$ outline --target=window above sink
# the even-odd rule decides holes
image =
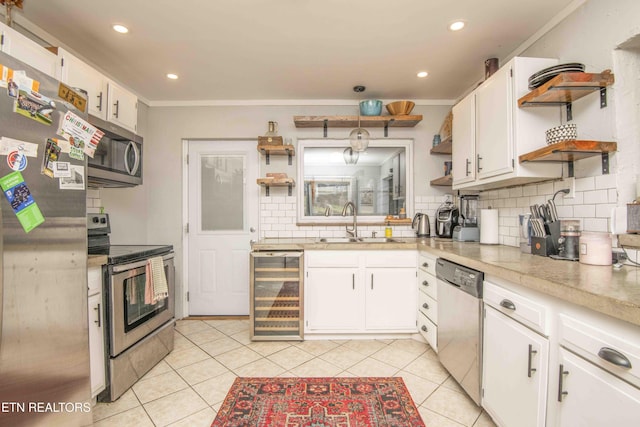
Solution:
[[[382,224],[387,215],[398,215],[401,208],[405,208],[408,219],[413,211],[413,139],[393,139],[371,140],[366,151],[358,153],[358,161],[354,164],[346,164],[344,150],[349,148],[349,139],[298,139],[299,160],[298,165],[298,201],[297,220],[299,224],[335,224],[348,222],[352,216],[349,208],[346,217],[342,216],[343,206],[350,201],[356,206],[358,224]]]

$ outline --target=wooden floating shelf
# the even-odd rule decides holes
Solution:
[[[440,177],[430,181],[430,185],[435,186],[452,186],[452,182],[453,180],[452,175],[445,175],[447,176]]]
[[[412,219],[410,218],[405,218],[401,219],[399,218],[396,218],[392,219],[384,219],[384,223],[386,224],[387,222],[391,224],[392,225],[399,225],[412,224]]]
[[[575,140],[573,141],[566,141],[548,145],[532,152],[519,156],[519,163],[530,162],[570,162],[617,151],[617,142],[609,142],[582,140]]]
[[[325,126],[325,122],[328,127],[351,128],[356,128],[358,125],[358,115],[354,116],[294,116],[294,123],[297,128],[316,128]],[[360,127],[414,127],[423,119],[423,115],[397,115],[395,116],[360,116]]]
[[[453,138],[449,137],[448,138],[444,140],[439,144],[435,146],[430,149],[430,154],[452,154],[452,139]]]
[[[553,78],[541,86],[533,90],[518,100],[518,107],[524,107],[554,105],[564,105],[569,104],[595,91],[599,91],[614,83],[614,76],[608,69],[600,73],[592,73],[572,72],[562,73]]]
[[[291,196],[292,194],[292,187],[295,186],[295,180],[292,178],[260,178],[256,181],[258,185],[264,186],[266,191],[266,196],[269,196],[270,192],[269,191],[270,187],[288,187],[288,195]]]
[[[293,145],[258,145],[257,150],[261,153],[265,155],[265,162],[268,166],[270,163],[270,155],[284,155],[288,156],[288,162],[290,166],[292,163],[292,158],[295,153],[295,149]]]

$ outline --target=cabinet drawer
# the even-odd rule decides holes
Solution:
[[[418,311],[418,327],[420,334],[424,337],[435,352],[437,353],[437,326],[426,317],[425,315]]]
[[[595,364],[635,385],[640,388],[640,333],[630,334],[620,330],[610,329],[611,325],[600,325],[596,319],[584,321],[561,313],[559,323],[559,336],[560,344],[586,358]]]
[[[438,311],[437,306],[437,302],[429,296],[423,292],[418,292],[418,302],[419,306],[418,307],[421,312],[430,319],[433,323],[437,325],[437,315]]]
[[[420,291],[425,293],[435,300],[437,300],[437,283],[435,275],[431,275],[420,268],[418,270],[418,287]]]
[[[543,335],[548,336],[548,311],[547,307],[529,298],[513,292],[485,280],[483,291],[483,301],[491,306]]]
[[[423,252],[419,252],[418,263],[419,268],[424,271],[429,273],[434,276],[436,276],[436,271],[435,266],[437,257],[427,253]]]
[[[416,268],[416,251],[394,250],[388,250],[386,251],[364,251],[365,259],[365,265],[379,267],[407,267]]]
[[[305,251],[305,262],[307,267],[358,267],[359,263],[359,258],[358,256],[359,252],[355,251],[338,251],[329,250],[325,251]]]

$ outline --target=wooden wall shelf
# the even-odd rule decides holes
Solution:
[[[573,141],[566,141],[548,145],[532,152],[519,156],[519,163],[532,162],[563,162],[569,164],[569,177],[573,176],[573,162],[579,160],[599,155],[602,156],[602,162],[603,174],[608,174],[609,170],[609,153],[617,151],[617,142],[608,142],[584,140],[575,140]]]
[[[430,185],[435,186],[452,186],[452,182],[453,180],[452,175],[445,175],[447,176],[440,177],[430,181]]]
[[[294,116],[294,121],[296,128],[324,128],[324,137],[327,137],[327,130],[329,127],[340,128],[356,128],[358,125],[358,115],[354,116]],[[422,119],[423,115],[397,115],[393,116],[360,116],[360,126],[364,128],[381,127],[385,128],[384,136],[388,137],[388,127],[415,127]]]
[[[265,162],[268,166],[270,163],[270,155],[284,155],[288,156],[288,164],[292,166],[292,156],[295,155],[295,149],[293,145],[258,145],[257,150],[261,153],[265,155]]]
[[[270,187],[288,187],[288,195],[291,196],[292,194],[292,187],[295,186],[295,180],[292,178],[261,178],[257,179],[257,184],[265,187],[266,196],[270,196]]]
[[[601,73],[592,73],[572,72],[562,73],[522,97],[517,101],[520,108],[527,107],[561,105],[565,105],[567,109],[567,121],[572,120],[571,103],[587,95],[596,91],[600,91],[600,107],[603,108],[607,106],[606,93],[606,87],[612,85],[615,81],[614,76],[610,70],[606,70]]]
[[[451,137],[450,137],[430,149],[430,154],[452,154],[452,141]]]

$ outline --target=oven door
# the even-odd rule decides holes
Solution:
[[[159,300],[154,303],[145,302],[146,270],[147,260],[124,265],[114,265],[109,267],[109,287],[110,355],[115,357],[134,344],[174,317],[174,288],[175,284],[174,253],[163,256],[164,267],[168,288],[168,297]]]

